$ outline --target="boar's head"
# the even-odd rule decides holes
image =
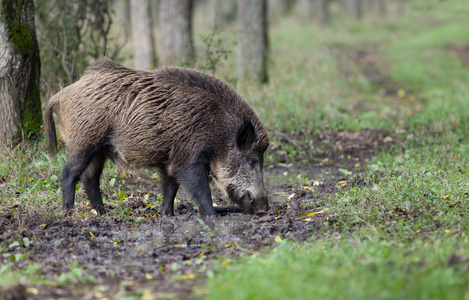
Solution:
[[[268,136],[263,128],[256,130],[251,121],[245,121],[238,130],[235,139],[227,142],[230,144],[227,152],[222,158],[215,161],[215,166],[212,167],[214,178],[221,191],[234,203],[239,205],[245,213],[249,213],[262,214],[266,213],[269,207],[263,179],[263,155],[269,143]]]

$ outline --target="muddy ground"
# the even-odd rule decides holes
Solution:
[[[248,255],[256,251],[268,251],[279,239],[306,240],[322,229],[324,222],[334,222],[323,208],[328,195],[353,184],[367,184],[356,175],[376,149],[385,145],[392,140],[387,132],[366,130],[355,132],[324,132],[312,134],[317,143],[324,146],[323,155],[314,162],[303,160],[290,160],[280,154],[264,168],[271,208],[268,214],[261,217],[236,213],[222,215],[216,218],[200,218],[196,209],[182,191],[177,196],[176,217],[160,217],[159,208],[146,204],[144,196],[162,194],[148,172],[141,171],[127,178],[125,186],[128,194],[137,186],[146,192],[128,198],[125,202],[107,205],[108,216],[83,218],[79,212],[70,218],[59,220],[29,214],[20,207],[14,207],[7,213],[0,215],[0,243],[6,245],[25,239],[31,241],[29,245],[22,244],[9,248],[8,253],[14,255],[27,253],[26,258],[15,263],[15,268],[23,269],[34,261],[40,266],[37,273],[48,276],[58,275],[59,288],[56,283],[39,286],[17,284],[2,291],[4,299],[20,299],[71,298],[96,299],[118,295],[121,290],[141,292],[153,298],[193,298],[204,294],[203,283],[208,276],[213,276],[213,263],[227,264],[240,255]],[[78,191],[77,211],[89,209],[82,191]],[[302,185],[291,185],[289,174],[302,174]],[[115,211],[117,205],[125,205],[126,216],[120,217]],[[215,203],[219,206],[230,205],[225,202],[214,191]],[[274,145],[271,152],[282,153]],[[109,191],[103,191],[106,197],[112,199]],[[10,257],[0,257],[2,262]]]

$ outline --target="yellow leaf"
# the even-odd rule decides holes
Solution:
[[[282,242],[283,240],[280,236],[276,236],[274,240],[276,241],[274,242]]]
[[[39,292],[37,288],[31,287],[29,287],[25,290],[27,290],[27,292],[34,295],[38,295]]]
[[[276,218],[275,216],[275,220],[279,219],[280,217],[281,216],[277,216]],[[280,210],[279,208],[278,211]],[[278,213],[280,213],[279,211]]]
[[[121,178],[125,178],[126,176],[126,174],[124,173],[122,174],[120,174],[119,177]]]
[[[307,218],[305,219],[303,220],[307,222],[311,221],[311,218]]]
[[[205,255],[204,252],[202,252],[198,255],[200,256],[201,256],[201,257]]]
[[[358,163],[354,165],[355,168],[359,168],[361,165],[362,164]]]
[[[338,183],[340,187],[343,187],[348,186],[349,182],[348,184],[348,181],[339,181]]]
[[[186,279],[192,279],[196,278],[196,275],[194,274],[184,274],[183,276],[182,274],[182,279],[188,280]]]
[[[451,231],[452,230],[445,230],[444,229],[445,233],[449,234]]]
[[[403,98],[404,97],[406,93],[404,89],[399,89],[398,93],[398,97]]]
[[[309,216],[313,216],[317,213],[316,212],[312,212],[307,215]]]
[[[313,185],[315,186],[319,186],[320,184],[320,182],[316,180],[317,181],[314,181]]]
[[[145,273],[145,277],[148,281],[149,280],[153,279],[152,275],[148,273]]]
[[[280,214],[281,213],[281,209],[279,208],[277,208],[277,214]]]
[[[181,247],[183,246],[179,244],[175,244],[174,247]]]
[[[46,224],[41,224],[38,226],[45,227],[48,225]]]
[[[288,200],[291,200],[295,195],[295,193],[291,194],[288,198]]]
[[[449,194],[442,197],[444,199],[449,197],[451,195]]]
[[[98,215],[97,211],[94,209],[93,208],[90,212],[95,215]]]
[[[95,235],[91,232],[93,231],[89,231],[89,236],[91,239],[95,237]]]
[[[309,190],[314,190],[314,187],[312,186],[303,186],[300,188],[304,189]]]
[[[230,263],[230,261],[228,260],[224,260],[222,263],[222,267],[224,267]]]
[[[141,297],[150,297],[151,295],[151,291],[149,289],[145,289],[142,293]]]

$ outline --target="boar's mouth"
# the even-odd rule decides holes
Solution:
[[[240,206],[244,213],[249,214],[263,215],[267,212],[263,210],[259,210],[254,199],[253,198],[250,192],[246,192],[243,197],[238,197],[233,186],[229,185],[227,189],[228,195],[231,201],[232,201]]]

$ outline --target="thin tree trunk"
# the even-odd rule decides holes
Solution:
[[[42,123],[42,118],[39,83],[40,75],[40,61],[34,21],[34,5],[33,0],[1,0],[0,5],[0,146],[9,146],[18,141],[23,135],[26,137],[38,134]]]
[[[361,0],[348,0],[349,7],[349,11],[351,18],[357,20],[361,18],[362,14]]]
[[[237,62],[238,68],[238,75],[241,81],[248,80],[254,80],[263,83],[268,81],[267,68],[268,42],[266,11],[267,13],[266,0],[238,0],[237,25],[238,29]]]
[[[386,0],[378,0],[378,12],[380,16],[385,16],[387,13],[387,9]]]
[[[316,0],[317,2],[318,24],[319,23],[320,26],[325,26],[328,24],[330,16],[329,7],[329,0]]]
[[[131,14],[132,34],[134,49],[134,68],[145,70],[151,69],[156,66],[156,57],[154,47],[154,42],[150,9],[149,0],[130,0]]]
[[[160,3],[158,20],[159,36],[159,54],[160,65],[192,65],[194,60],[194,51],[192,35],[192,24],[193,2],[192,0],[161,0]]]
[[[315,0],[299,0],[298,3],[298,7],[301,18],[303,21],[308,22],[312,20],[313,18],[313,10],[314,12],[313,5],[313,1]]]

